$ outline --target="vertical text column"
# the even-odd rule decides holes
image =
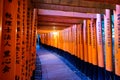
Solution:
[[[120,79],[120,5],[116,5],[116,12],[114,12],[114,15],[115,19],[114,17],[115,21],[114,19],[115,31],[115,73],[118,77],[119,76],[118,80]],[[116,80],[117,80],[117,79],[116,78]]]
[[[1,67],[2,71],[0,71],[2,74],[1,73],[1,77],[2,75],[1,80],[9,80],[7,79],[12,80],[16,79],[15,78],[15,74],[16,68],[15,70],[16,58],[16,36],[17,20],[17,0],[4,0],[4,4],[3,9],[4,10],[3,13],[3,25],[2,29],[3,27],[2,32],[2,46],[1,51],[2,49],[1,53],[2,65]]]

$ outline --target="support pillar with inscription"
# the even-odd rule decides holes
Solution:
[[[106,67],[106,75],[105,73],[106,77],[106,80],[113,79],[112,72],[113,70],[112,63],[113,65],[112,60],[112,31],[111,33],[112,29],[111,24],[111,18],[110,11],[111,10],[107,9],[105,11],[104,19],[105,33],[105,59],[106,65],[105,63]]]
[[[97,80],[98,79],[98,75],[95,73],[98,73],[98,65],[97,67],[98,63],[98,56],[97,49],[97,45],[96,41],[97,41],[96,28],[96,20],[95,19],[91,19],[91,43],[92,49],[91,47],[92,51],[91,50],[92,54],[91,52],[92,56],[92,61],[93,69],[90,70],[93,71],[93,80]]]
[[[87,21],[87,40],[88,38],[87,42],[88,41],[87,45],[88,49],[88,61],[91,65],[92,61],[92,57],[91,50],[92,50],[91,43],[91,27],[90,22],[92,21],[88,20]]]
[[[22,22],[23,20],[22,27],[23,25],[22,29],[23,27],[22,32],[22,67],[21,72],[22,70],[22,74],[21,77],[22,75],[21,80],[24,80],[26,76],[25,74],[26,72],[26,43],[27,45],[26,40],[27,26],[27,0],[23,0],[23,18]]]
[[[16,34],[17,26],[17,5],[18,7],[17,2],[17,0],[4,0],[3,10],[3,14],[2,29],[2,44],[1,51],[2,49],[1,54],[1,58],[2,62],[1,65],[2,63],[1,68],[2,70],[0,71],[1,75],[1,80],[6,80],[10,79],[8,80],[13,80],[15,79],[16,67],[16,36],[17,32]]]
[[[88,61],[87,68],[89,69],[86,69],[90,71],[87,71],[87,76],[92,77],[92,50],[91,37],[91,32],[92,34],[91,30],[92,26],[91,28],[91,20],[89,19],[87,19],[87,35],[86,33],[87,37],[87,44],[88,54],[87,58],[88,56]]]
[[[114,21],[115,35],[115,73],[116,77],[115,75],[115,80],[120,80],[120,5],[116,5],[116,11],[114,11]]]
[[[96,26],[97,34],[97,45],[98,59],[98,80],[105,80],[105,76],[104,67],[104,58],[103,49],[102,36],[102,25],[101,18],[101,14],[97,14]]]
[[[18,5],[17,10],[17,26],[16,33],[17,31],[16,36],[16,69],[15,80],[21,80],[22,73],[21,68],[22,70],[22,38],[23,34],[22,36],[23,27],[23,23],[22,25],[23,21],[23,0],[17,0],[17,7]]]
[[[87,66],[86,66],[88,62],[88,51],[87,42],[88,44],[87,37],[87,20],[84,20],[83,23],[83,35],[84,47],[84,68],[82,72],[87,73],[87,72],[86,69],[87,71]]]

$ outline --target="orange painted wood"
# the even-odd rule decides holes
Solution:
[[[120,40],[119,42],[120,36],[119,37],[120,34],[119,30],[120,26],[119,23],[120,25],[120,18],[119,20],[120,16],[120,5],[116,5],[116,11],[114,11],[114,24],[115,28],[114,26],[115,30],[115,74],[119,76],[120,76]]]
[[[87,45],[88,47],[88,59],[89,63],[92,63],[92,51],[91,38],[91,21],[89,20],[87,20],[87,37],[88,41]]]
[[[104,67],[104,57],[103,50],[102,37],[102,25],[101,18],[101,14],[97,14],[96,28],[97,30],[97,45],[98,59],[98,66],[100,67]]]
[[[87,39],[87,21],[85,19],[83,22],[83,34],[84,46],[84,61],[87,62],[88,62],[88,53],[87,42],[88,44]]]
[[[22,36],[23,26],[22,22],[23,24],[22,20],[23,22],[23,0],[16,0],[18,1],[17,4],[18,4],[17,7],[17,17],[18,15],[17,20],[17,27],[16,40],[16,69],[15,67],[16,70],[15,79],[21,79],[22,69],[22,58],[21,60],[22,56]]]
[[[36,24],[35,21],[37,13],[36,15],[37,12],[35,8],[33,11],[33,16],[32,23],[33,21],[32,28],[32,33],[31,37],[32,35],[31,46],[32,51],[31,54],[31,67],[32,65],[31,70],[32,70],[31,73],[31,77],[32,75],[32,71],[35,69],[35,57],[36,53],[35,50],[36,46],[35,48],[36,42],[35,43],[36,38],[35,40],[36,36],[36,34],[34,34],[35,28],[36,27],[35,24]]]
[[[2,21],[3,9],[3,0],[0,0],[0,51],[1,53],[1,49],[2,45],[1,46],[2,42]],[[2,68],[1,69],[2,56],[0,54],[0,80],[1,80]]]
[[[78,25],[77,26],[77,50],[78,58],[82,59],[81,58],[81,48],[80,45],[81,47],[80,40],[81,35],[80,32],[81,32],[80,27],[82,26]]]
[[[15,78],[15,74],[16,70],[15,71],[16,59],[16,37],[17,21],[17,0],[4,0],[4,4],[3,9],[4,10],[3,13],[3,21],[2,36],[2,46],[1,50],[2,49],[1,53],[2,59],[1,57],[2,61],[2,65],[1,68],[2,66],[1,70],[2,69],[1,73],[2,72],[1,76],[1,80],[9,80],[7,79],[12,80],[16,79]]]
[[[83,48],[84,50],[83,45],[83,25],[81,24],[79,25],[80,27],[79,31],[80,29],[80,34],[79,32],[80,36],[80,52],[81,60],[83,60],[84,59],[83,54],[84,56],[83,50],[84,52]]]
[[[71,43],[72,55],[75,55],[74,50],[74,36],[73,32],[74,34],[73,25],[71,28]]]
[[[76,25],[73,25],[72,30],[73,28],[73,34],[72,32],[73,36],[73,52],[75,56],[77,56],[76,51]]]
[[[72,44],[73,40],[72,42],[72,28],[70,26],[69,33],[70,45],[70,52],[73,56],[73,49],[72,46],[73,48]]]
[[[104,12],[106,12],[104,17],[105,23],[104,22],[105,26],[105,47],[106,61],[106,70],[111,71],[112,71],[112,39],[111,28],[110,15],[110,10],[109,9],[105,9],[107,10]]]
[[[26,23],[27,19],[27,1],[23,0],[23,26],[22,39],[22,71],[21,69],[22,73],[21,77],[22,75],[21,80],[23,80],[27,77],[25,75],[26,73],[26,52],[27,54],[26,49],[26,43],[27,45],[26,41],[27,27],[27,21]]]
[[[80,46],[79,42],[81,41],[79,41],[80,37],[79,31],[80,33],[79,29],[80,31],[80,27],[81,26],[77,25],[76,34],[77,38],[76,36],[77,40],[77,44],[76,42],[77,50],[76,48],[77,53],[77,57],[80,58]]]
[[[91,19],[91,43],[92,49],[91,47],[92,52],[91,50],[92,56],[92,63],[93,65],[97,65],[98,63],[98,59],[97,46],[97,41],[96,43],[97,39],[96,28],[96,20],[95,19]]]

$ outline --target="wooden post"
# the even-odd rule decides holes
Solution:
[[[72,38],[72,30],[71,26],[69,30],[69,34],[70,44],[70,53],[73,54],[72,41],[73,43]]]
[[[97,80],[98,78],[98,73],[97,75],[98,71],[98,68],[97,63],[98,65],[98,60],[97,47],[97,42],[96,44],[97,39],[96,28],[96,20],[95,19],[91,19],[91,46],[92,52],[91,50],[92,54],[92,62],[93,66],[91,67],[94,67],[90,70],[92,71],[93,68],[93,79],[93,80]]]
[[[112,63],[113,65],[112,60],[112,56],[113,58],[112,53],[112,33],[111,20],[110,10],[108,9],[106,9],[105,12],[104,18],[105,22],[104,20],[105,28],[105,52],[106,56],[105,54],[105,59],[106,65],[105,63],[106,68],[106,72],[105,76],[106,80],[109,79],[113,79],[113,72],[112,74],[113,68],[113,67]]]
[[[77,47],[77,56],[80,60],[80,42],[79,44],[80,40],[80,30],[79,32],[80,28],[80,25],[77,25],[77,30],[76,28],[77,32],[76,30],[77,40],[77,45],[76,43]]]
[[[98,66],[102,68],[104,68],[104,59],[103,50],[102,37],[102,27],[101,23],[102,25],[101,19],[101,15],[99,14],[97,14],[96,28],[97,30],[97,45],[98,59]]]
[[[105,77],[104,70],[104,58],[103,49],[102,36],[102,25],[101,18],[101,14],[97,14],[96,26],[97,34],[97,46],[98,60],[98,80],[104,80],[104,75]]]
[[[26,41],[27,27],[27,1],[25,0],[23,0],[23,25],[22,23],[23,28],[22,31],[23,29],[22,36],[22,68],[21,72],[22,70],[22,75],[21,80],[24,80],[26,76],[25,74],[26,72],[26,51],[27,53],[26,49],[26,45],[27,45]]]
[[[32,55],[32,59],[33,63],[32,61],[33,69],[34,71],[35,69],[36,57],[36,37],[37,25],[37,11],[38,10],[34,9],[33,20],[32,35],[33,36],[32,43],[32,52],[33,50]]]
[[[16,64],[16,37],[17,21],[17,0],[4,0],[4,4],[3,11],[4,9],[3,14],[3,22],[2,26],[3,24],[2,31],[2,46],[1,51],[2,49],[1,53],[2,65],[1,67],[2,71],[0,71],[2,73],[1,76],[1,80],[6,80],[10,79],[8,80],[13,80],[15,79],[15,75],[16,69],[15,70]]]
[[[104,17],[105,19],[105,46],[106,60],[106,70],[111,72],[112,70],[112,40],[111,27],[111,22],[110,18],[111,20],[110,15],[110,10],[108,9],[106,9],[106,13]]]
[[[84,25],[80,24],[80,53],[81,59],[82,61],[84,59],[83,54],[84,56],[83,49],[84,49],[83,46],[83,26]]]
[[[21,79],[21,73],[22,75],[21,71],[22,67],[22,62],[21,57],[22,59],[21,55],[22,57],[22,33],[23,25],[22,27],[23,23],[22,25],[23,15],[23,0],[18,0],[17,5],[18,3],[17,14],[17,28],[16,41],[16,73],[15,78],[16,80]]]
[[[77,56],[76,53],[76,25],[73,25],[72,29],[73,31],[72,35],[73,33],[73,38],[72,36],[73,40],[73,52],[75,56]]]
[[[3,52],[1,50],[2,44],[1,46],[2,42],[2,23],[3,19],[2,21],[3,11],[3,0],[0,0],[0,52]],[[1,68],[2,64],[1,66],[2,58],[2,56],[0,54],[0,80],[3,80],[1,78],[2,70],[1,72],[2,66]]]
[[[92,34],[91,39],[92,49],[91,47],[92,51],[91,50],[92,54],[92,64],[96,66],[97,66],[98,63],[97,50],[96,38],[97,40],[96,36],[97,38],[96,33],[96,21],[93,19],[91,19],[91,36]]]
[[[91,39],[91,29],[90,20],[87,20],[87,32],[88,44],[87,43],[88,47],[88,62],[91,63],[92,63],[92,53],[90,52],[92,52]]]
[[[88,62],[88,54],[87,41],[87,24],[86,26],[87,22],[88,21],[84,20],[83,25],[83,34],[84,46],[84,61],[87,62]]]
[[[116,13],[114,10],[114,18],[115,16],[114,20],[115,32],[115,42],[114,40],[115,44],[115,73],[118,77],[119,75],[119,79],[118,80],[120,79],[120,9],[120,5],[116,5]],[[117,80],[117,79],[116,78],[116,80]]]

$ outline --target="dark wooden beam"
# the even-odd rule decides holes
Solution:
[[[40,30],[61,30],[67,28],[66,26],[61,26],[63,27],[59,26],[53,26],[55,27],[51,26],[38,26],[37,29]]]
[[[63,23],[57,23],[45,22],[38,22],[38,26],[62,26],[60,27],[65,26],[71,26],[73,24]]]
[[[45,15],[47,16],[43,15],[39,15],[38,18],[38,22],[46,22],[46,24],[49,23],[55,23],[68,24],[76,24],[81,23],[83,19],[79,18],[73,18],[69,17],[57,16],[49,16]]]
[[[92,2],[98,2],[111,4],[120,4],[120,0],[85,0],[88,1],[92,1],[90,2],[94,1]]]
[[[68,6],[60,5],[46,4],[36,4],[36,8],[42,9],[55,10],[65,11],[69,11],[73,12],[71,11],[75,12],[86,13],[99,13],[104,14],[105,11],[106,10],[102,9],[97,8],[99,9],[93,8],[88,8],[80,7]]]
[[[70,6],[82,7],[87,8],[94,8],[98,9],[96,8],[103,9],[115,9],[115,4],[114,4],[109,4],[104,1],[104,3],[98,2],[102,0],[95,0],[96,2],[89,0],[90,1],[80,0],[32,0],[38,9],[40,7],[37,5],[46,4],[50,4],[57,5]],[[111,1],[111,3],[112,3],[113,0],[112,1],[111,0],[109,2]]]

